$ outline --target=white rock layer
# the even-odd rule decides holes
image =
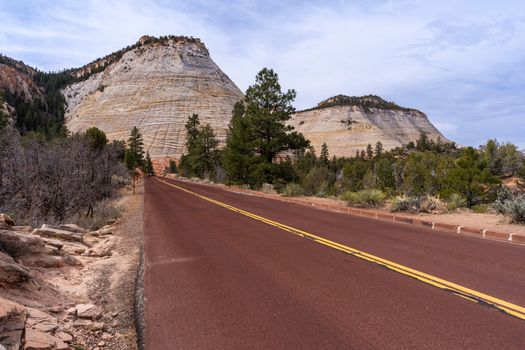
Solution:
[[[233,106],[238,101],[243,98],[242,93],[211,59],[207,50],[202,43],[188,40],[169,40],[148,44],[128,51],[118,60],[110,65],[103,71],[93,75],[87,80],[67,86],[63,91],[67,103],[66,124],[69,130],[73,132],[83,131],[94,125],[104,131],[110,140],[127,140],[133,126],[137,126],[143,133],[145,148],[153,158],[168,157],[179,158],[184,151],[185,133],[184,125],[189,115],[195,113],[199,114],[201,125],[210,124],[221,141],[224,141]]]
[[[388,110],[373,108],[366,112],[360,106],[336,106],[295,113],[289,123],[298,131],[304,134],[306,138],[310,140],[318,155],[322,145],[326,141],[330,155],[352,157],[358,151],[365,150],[368,144],[374,145],[380,140],[386,150],[417,140],[422,132],[426,133],[429,138],[434,140],[440,137],[444,142],[448,141],[431,123],[424,113],[418,111]]]

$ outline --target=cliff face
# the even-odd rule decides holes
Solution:
[[[184,124],[191,113],[199,114],[201,125],[210,124],[216,132],[220,140],[224,140],[234,103],[243,98],[242,93],[211,59],[205,46],[197,39],[178,37],[165,38],[161,40],[144,36],[137,44],[113,57],[108,57],[80,69],[77,75],[81,75],[93,68],[100,68],[102,61],[104,69],[92,75],[86,80],[67,86],[62,92],[66,99],[66,125],[71,132],[83,131],[92,126],[96,126],[105,132],[110,139],[127,140],[132,126],[137,126],[143,134],[145,147],[153,158],[166,157],[180,157],[184,150],[185,134]]]
[[[320,103],[318,107],[296,113],[288,123],[310,140],[317,152],[319,152],[323,143],[326,142],[330,155],[351,157],[355,155],[356,151],[365,150],[368,144],[374,146],[377,141],[381,141],[386,151],[418,139],[421,133],[426,133],[429,138],[434,140],[440,137],[444,142],[448,141],[431,123],[423,112],[412,109],[404,108],[375,96],[352,97],[342,96],[336,96]]]

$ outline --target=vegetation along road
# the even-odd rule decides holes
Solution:
[[[427,349],[460,348],[490,349],[501,348],[523,348],[525,341],[525,247],[442,232],[326,211],[223,190],[212,186],[159,178],[148,178],[145,182],[145,295],[146,349],[203,348],[319,349],[324,348],[364,349],[407,348]]]

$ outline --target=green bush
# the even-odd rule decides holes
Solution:
[[[446,204],[448,210],[453,211],[467,206],[467,199],[461,195],[457,193],[452,193],[454,194],[451,194]]]
[[[303,194],[303,190],[301,186],[299,184],[295,183],[292,182],[285,185],[282,189],[282,195],[286,197],[292,197],[299,196]]]
[[[372,207],[380,207],[384,203],[386,196],[382,191],[375,189],[367,189],[362,191],[354,192],[348,191],[341,195],[340,199],[348,202],[348,205],[351,206],[367,208]]]
[[[472,209],[474,213],[488,213],[490,209],[490,205],[486,204],[478,204],[474,206],[473,205]]]

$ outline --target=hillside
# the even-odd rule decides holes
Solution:
[[[146,36],[141,38],[137,44],[124,50],[108,56],[73,72],[77,76],[91,74],[88,78],[65,87],[62,92],[66,99],[67,107],[65,116],[68,129],[73,132],[82,131],[92,126],[102,129],[110,139],[127,139],[132,126],[138,126],[144,137],[145,149],[149,151],[153,158],[168,157],[179,157],[184,152],[185,132],[184,125],[189,114],[198,113],[202,124],[209,123],[215,130],[220,140],[224,140],[233,105],[243,97],[242,93],[212,60],[206,47],[200,40],[186,37],[171,37],[155,38]]]
[[[373,145],[380,140],[386,150],[394,148],[418,139],[421,133],[426,133],[431,140],[439,137],[444,141],[448,141],[428,119],[424,113],[414,109],[401,107],[392,102],[388,102],[377,96],[372,95],[359,97],[352,97],[339,95],[320,102],[316,107],[295,113],[289,123],[294,128],[305,135],[317,151],[321,150],[321,146],[325,141],[331,155],[342,156],[354,156],[357,151],[364,150],[369,143]]]

